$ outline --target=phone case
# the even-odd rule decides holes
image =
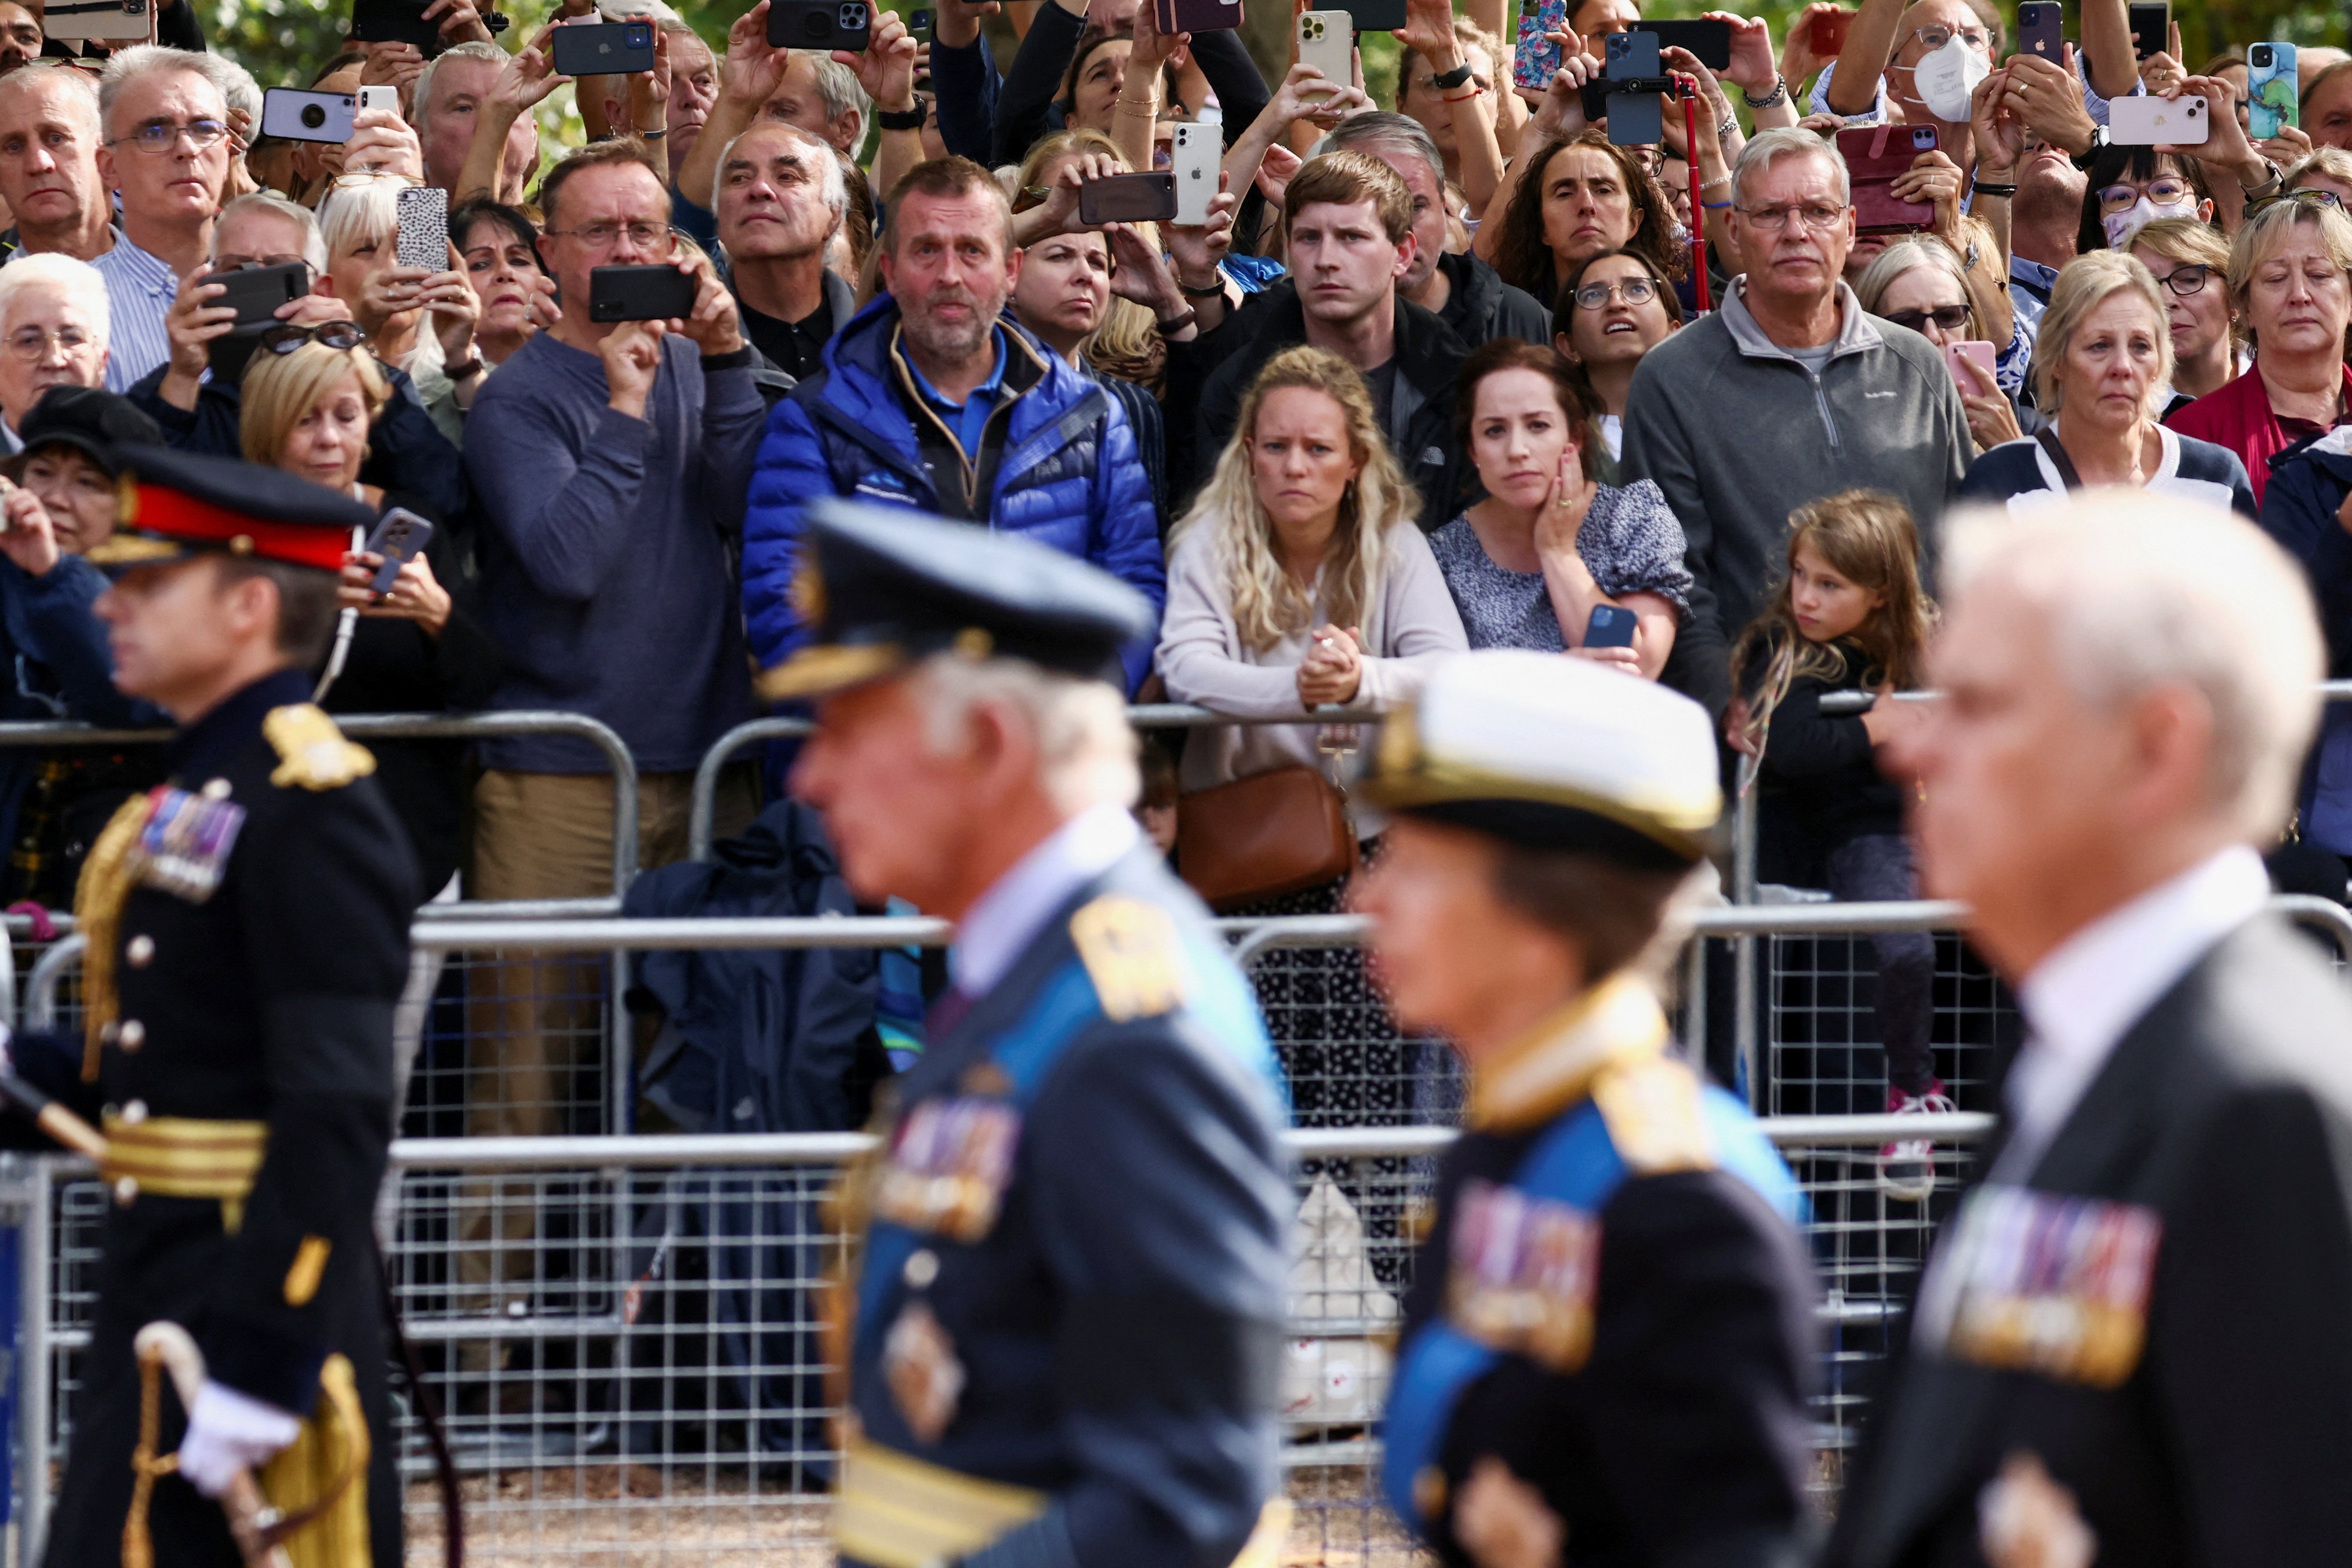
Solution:
[[[1209,204],[1217,193],[1223,151],[1222,125],[1180,122],[1171,129],[1171,172],[1175,184],[1177,204],[1173,222],[1179,225],[1196,226],[1207,223]]]
[[[1964,391],[1974,391],[1977,383],[1962,380],[1958,361],[1968,360],[1980,373],[1985,385],[1994,385],[1996,347],[1990,342],[1972,340],[1948,343],[1944,346],[1944,359],[1956,384]]]
[[[350,35],[352,39],[374,42],[405,42],[415,46],[429,57],[438,53],[441,47],[438,19],[427,20],[423,16],[426,0],[353,0]]]
[[[1313,66],[1328,79],[1342,87],[1353,84],[1354,20],[1350,13],[1343,10],[1311,10],[1300,14],[1297,19],[1298,63]]]
[[[601,266],[591,270],[590,320],[600,323],[635,320],[683,319],[692,311],[696,290],[695,278],[673,266],[664,264]]]
[[[1663,141],[1664,96],[1652,92],[1632,93],[1612,92],[1607,100],[1606,130],[1612,145],[1628,146],[1656,145]]]
[[[263,326],[274,321],[277,308],[308,292],[310,285],[307,267],[291,263],[274,267],[251,267],[211,276],[207,281],[221,285],[225,292],[211,301],[214,307],[228,307],[236,309],[236,327]]]
[[[1718,20],[1702,19],[1643,20],[1630,25],[1630,31],[1653,34],[1658,38],[1660,48],[1679,47],[1687,50],[1712,71],[1721,71],[1729,66],[1731,37],[1730,24]]]
[[[55,0],[42,12],[44,35],[48,38],[70,41],[114,41],[147,39],[152,30],[147,0]]]
[[[651,70],[656,67],[653,23],[634,21],[558,27],[554,32],[553,64],[557,73],[572,77],[628,74]]]
[[[1540,95],[1547,90],[1560,64],[1559,46],[1546,36],[1564,29],[1567,22],[1567,0],[1524,0],[1514,53],[1513,85]]]
[[[2154,145],[2193,146],[2204,144],[2210,133],[2206,100],[2201,95],[2186,95],[2175,100],[2151,97],[2123,98],[2110,101],[2109,137],[2114,145]]]
[[[861,52],[869,45],[872,13],[866,0],[772,0],[768,20],[767,37],[772,47]]]
[[[2142,59],[2167,50],[2169,43],[2169,6],[2164,0],[2136,0],[2128,7],[2128,21],[2134,42],[2136,57]]]
[[[1933,204],[1895,198],[1888,192],[1890,183],[1910,168],[1921,152],[1937,149],[1937,138],[1933,127],[1877,126],[1843,128],[1835,134],[1839,149],[1847,163],[1858,232],[1865,234],[1916,233],[1931,226]]]
[[[1638,614],[1619,605],[1595,605],[1589,619],[1583,646],[1591,648],[1632,647],[1638,626]]]
[[[386,512],[364,544],[364,551],[380,554],[384,559],[371,585],[376,594],[389,593],[404,564],[423,551],[435,531],[430,521],[404,508],[394,507]]]
[[[405,187],[396,193],[398,265],[439,273],[449,269],[447,192],[434,187]]]
[[[1155,0],[1155,20],[1163,35],[1230,30],[1239,27],[1243,18],[1242,0]]]
[[[1853,13],[1845,11],[1816,15],[1809,28],[1811,47],[1815,55],[1826,58],[1835,58],[1840,55],[1851,26]]]
[[[2063,6],[2058,0],[2023,0],[2017,9],[2020,50],[2053,64],[2062,64],[2063,44]]]
[[[1163,172],[1117,175],[1084,183],[1079,186],[1079,214],[1082,223],[1089,225],[1110,222],[1163,222],[1174,218],[1177,209],[1176,182],[1173,173]]]
[[[1609,35],[1604,41],[1604,74],[1608,78],[1654,78],[1663,74],[1660,37],[1654,33],[1633,31]]]
[[[1360,33],[1398,31],[1405,27],[1408,20],[1407,0],[1359,0],[1346,7],[1353,16],[1355,28]]]
[[[265,134],[286,140],[322,143],[341,143],[352,136],[356,102],[354,95],[288,89],[266,89],[260,131]]]
[[[2255,141],[2275,138],[2284,127],[2299,127],[2299,89],[2297,47],[2291,43],[2267,42],[2252,45],[2248,53],[2249,95],[2249,136]],[[2261,57],[2265,50],[2270,52],[2266,61]]]

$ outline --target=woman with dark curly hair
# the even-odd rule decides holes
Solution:
[[[1643,257],[1665,278],[1680,278],[1686,269],[1686,257],[1667,198],[1628,149],[1614,146],[1598,131],[1547,141],[1525,157],[1524,175],[1515,167],[1500,195],[1501,214],[1480,226],[1473,250],[1496,267],[1507,282],[1547,301],[1557,298],[1559,282],[1594,254],[1620,248]]]

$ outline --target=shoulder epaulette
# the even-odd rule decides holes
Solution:
[[[344,787],[376,771],[376,760],[366,748],[348,740],[329,715],[313,704],[282,706],[270,711],[263,719],[263,733],[279,756],[279,766],[271,773],[271,783],[280,788],[299,788],[320,791]]]
[[[1069,933],[1106,1015],[1115,1022],[1171,1012],[1183,1001],[1183,970],[1174,923],[1167,911],[1133,897],[1105,895],[1085,904],[1072,917]]]
[[[1591,1094],[1614,1146],[1628,1170],[1638,1176],[1711,1168],[1717,1164],[1704,1121],[1700,1082],[1685,1065],[1663,1057],[1651,1056],[1605,1067],[1593,1080]]]

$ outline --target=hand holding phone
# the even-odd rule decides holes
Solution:
[[[1539,97],[1547,90],[1561,62],[1561,45],[1549,35],[1565,31],[1568,18],[1567,0],[1523,0],[1517,36],[1514,51],[1513,79],[1514,87]]]
[[[1633,611],[1616,605],[1604,603],[1594,605],[1588,621],[1582,646],[1586,648],[1633,648],[1638,625],[1638,615]]]
[[[1943,356],[1958,391],[1965,395],[1988,395],[1998,389],[1995,380],[1996,349],[1990,341],[1950,341],[1944,345]],[[1962,368],[1964,364],[1980,376],[1980,380],[1973,378]]]
[[[379,597],[391,593],[404,566],[424,549],[434,533],[433,525],[426,519],[404,508],[395,507],[388,509],[364,543],[363,552],[379,555],[383,561],[371,583],[372,591]]]

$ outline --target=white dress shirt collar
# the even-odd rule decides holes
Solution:
[[[949,953],[950,973],[955,988],[977,998],[1000,982],[1043,925],[1079,886],[1108,870],[1139,842],[1140,831],[1128,809],[1108,802],[1087,809],[1065,822],[987,889],[965,913]]]
[[[2068,937],[2025,977],[2017,990],[2030,1035],[2007,1083],[2006,1097],[2013,1131],[1998,1164],[2004,1179],[2023,1180],[2127,1030],[2222,937],[2262,910],[2271,890],[2263,864],[2252,849],[2233,845],[2120,906]]]

